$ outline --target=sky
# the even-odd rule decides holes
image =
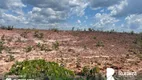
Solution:
[[[106,31],[113,30],[120,32],[128,32],[132,31],[137,32],[142,32],[142,0],[0,0],[0,25],[12,25],[18,28],[30,28],[47,29],[56,28],[64,30],[71,30],[73,26],[76,29],[80,29],[84,30],[85,29],[92,28],[96,30],[102,30]]]

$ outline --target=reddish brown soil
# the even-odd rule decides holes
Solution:
[[[17,29],[13,30],[0,30],[0,37],[4,35],[5,35],[4,45],[9,47],[12,51],[3,50],[0,54],[0,74],[7,72],[8,72],[11,67],[14,63],[16,61],[22,61],[26,59],[30,60],[33,59],[44,59],[48,61],[55,61],[55,62],[64,64],[65,67],[77,72],[81,71],[82,67],[87,66],[91,67],[98,66],[100,67],[102,71],[105,71],[106,67],[116,67],[120,69],[118,70],[137,71],[142,70],[142,61],[137,55],[130,52],[130,49],[132,49],[134,44],[133,42],[136,38],[137,36],[136,34],[132,35],[127,33],[116,33],[98,32],[94,32],[68,31],[60,31],[56,32],[47,30],[39,30],[39,32],[44,33],[44,38],[42,39],[35,38],[33,35],[34,35],[35,30],[30,30]],[[47,52],[39,50],[36,46],[38,43],[45,44],[52,50]],[[53,44],[57,41],[59,42],[59,49],[55,50],[52,48]],[[26,53],[24,48],[28,46],[33,46],[33,48],[31,52]],[[21,37],[23,36],[19,35],[26,31],[28,31],[27,38]],[[10,55],[14,56],[15,60],[13,61],[9,61],[9,55]],[[96,46],[96,45],[99,41],[103,43],[104,47],[102,46]],[[76,64],[80,65],[80,67],[76,67]],[[94,40],[93,37],[97,37]],[[11,39],[11,41],[7,40]],[[20,39],[20,41],[17,40]]]

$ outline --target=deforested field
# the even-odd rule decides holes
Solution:
[[[106,68],[108,67],[112,67],[119,70],[124,71],[141,71],[142,69],[142,41],[141,37],[142,38],[141,34],[127,33],[108,32],[96,31],[61,31],[54,29],[56,30],[44,30],[26,29],[22,29],[6,30],[0,29],[0,74],[3,74],[9,71],[13,64],[17,61],[30,60],[39,59],[43,59],[47,61],[55,62],[65,67],[66,68],[71,70],[75,72],[75,73],[79,73],[82,69],[84,66],[88,66],[91,68],[95,66],[99,67],[102,73],[105,73]]]

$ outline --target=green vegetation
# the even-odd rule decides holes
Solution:
[[[26,61],[28,60],[21,62],[17,62],[14,64],[10,70],[6,75],[22,75],[24,76],[20,78],[27,78],[39,80],[44,80],[42,79],[48,77],[49,79],[50,80],[72,80],[71,77],[74,77],[75,74],[71,71],[64,68],[60,66],[56,63],[52,62],[47,62],[44,60],[41,59],[37,60],[32,60]]]
[[[102,41],[98,41],[96,44],[96,47],[104,47],[104,45]]]
[[[78,57],[76,63],[76,68],[81,68],[81,64],[80,61],[81,61]]]
[[[141,59],[142,59],[142,34],[138,34],[140,35],[135,39],[133,43],[135,44],[134,47],[135,48],[131,51],[134,53]]]
[[[39,43],[36,45],[41,51],[51,51],[51,48],[50,50],[47,44],[43,44]]]
[[[96,36],[94,36],[93,39],[96,39]]]
[[[86,66],[85,66],[82,71],[82,75],[85,76],[86,76],[86,80],[105,80],[105,77],[103,76],[102,75],[100,72],[99,66],[98,68],[97,66],[91,69],[90,69]]]
[[[75,27],[72,27],[72,31],[74,31]]]
[[[56,50],[59,49],[59,42],[57,40],[56,42],[52,43],[52,48]]]
[[[1,40],[4,41],[5,41],[5,35],[2,35]]]
[[[95,30],[91,28],[88,28],[88,32],[89,30],[90,32]]]
[[[2,29],[9,30],[13,30],[15,28],[12,26],[1,26],[0,28]]]
[[[15,60],[14,56],[10,55],[9,56],[9,60],[8,61],[10,62]]]
[[[34,37],[39,38],[39,39],[43,38],[44,34],[36,30],[34,33]]]
[[[23,79],[27,79],[44,80],[106,80],[106,79],[100,72],[100,68],[97,66],[91,69],[90,68],[86,66],[82,68],[81,74],[77,75],[81,77],[76,77],[73,71],[68,70],[54,62],[46,62],[46,61],[42,59],[37,59],[39,60],[26,60],[22,62],[16,62],[11,68],[9,72],[5,74],[5,77],[9,75],[22,75],[18,78]],[[128,78],[124,76],[114,75],[114,78],[117,80],[128,80]],[[142,78],[141,74],[139,74],[136,76],[134,77],[138,80],[141,80]]]
[[[130,34],[133,35],[134,33],[134,31],[131,31]]]
[[[90,71],[89,73],[90,70],[88,66],[84,66],[86,67],[83,67],[82,71],[82,75],[85,76],[89,75]]]
[[[51,31],[56,32],[60,31],[57,29],[59,28],[52,28]]]
[[[115,31],[113,28],[112,31],[111,29],[109,33],[114,33]]]
[[[4,45],[4,42],[2,41],[0,41],[0,53],[3,53],[1,52],[5,49]]]
[[[27,31],[25,31],[21,33],[20,36],[26,38],[28,37],[28,33],[30,32]]]
[[[25,48],[26,53],[27,52],[31,52],[33,47],[31,46],[29,46]]]

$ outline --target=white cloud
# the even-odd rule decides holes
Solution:
[[[124,0],[122,1],[120,2],[122,3],[115,5],[114,5],[108,8],[108,10],[111,10],[111,14],[114,16],[119,16],[117,17],[122,16],[127,16],[133,14],[142,14],[142,7],[141,9],[142,0]]]
[[[79,20],[76,21],[78,22],[76,23],[81,24],[81,21]]]
[[[90,0],[90,6],[93,8],[104,7],[108,7],[119,3],[121,0]]]
[[[24,23],[25,21],[24,12],[23,14],[22,8],[26,6],[20,1],[22,0],[0,0],[0,24],[3,25],[18,25]]]
[[[126,23],[125,21],[124,25],[122,25],[123,29],[127,29],[129,31],[141,32],[142,30],[142,14],[138,15],[132,14],[134,15],[127,16],[125,19]]]
[[[111,17],[111,15],[107,14],[103,14],[97,13],[94,18],[95,20],[94,25],[93,23],[94,28],[98,29],[109,30],[116,28],[115,27],[115,22],[116,24],[119,20],[115,18]]]
[[[35,7],[31,10],[33,11],[28,12],[27,19],[28,17],[29,22],[33,23],[46,24],[62,23],[63,22],[69,18],[70,16],[76,14],[74,15],[80,16],[84,15],[84,11],[86,7],[88,4],[83,1],[85,0],[60,0],[60,2],[56,0],[44,0],[40,1],[36,0],[22,0],[23,3],[25,3],[25,5],[29,4]]]
[[[114,29],[118,31],[130,31],[132,30],[138,32],[142,31],[142,10],[141,5],[142,1],[140,0],[59,0],[40,0],[42,1],[36,0],[0,0],[0,25],[2,24],[6,25],[23,26],[28,26],[32,27],[33,26],[37,28],[39,27],[37,26],[49,27],[58,27],[63,28],[64,26],[68,26],[65,29],[73,27],[82,28],[86,28],[92,26],[97,29],[109,30]],[[66,23],[66,20],[71,19],[71,17],[74,17],[77,16],[75,24],[70,24]],[[89,11],[90,6],[92,10],[92,12],[85,14],[84,10],[85,11]],[[94,20],[94,23],[91,23],[92,20]],[[95,9],[100,9],[100,11],[98,11]],[[27,9],[26,12],[24,12],[26,8]],[[92,16],[95,15],[95,16],[93,19]],[[95,14],[97,13],[96,12],[101,12],[99,13]],[[30,8],[28,7],[30,4]],[[24,11],[23,9],[24,6]],[[32,8],[31,10],[29,9]],[[80,25],[83,24],[85,25]]]

